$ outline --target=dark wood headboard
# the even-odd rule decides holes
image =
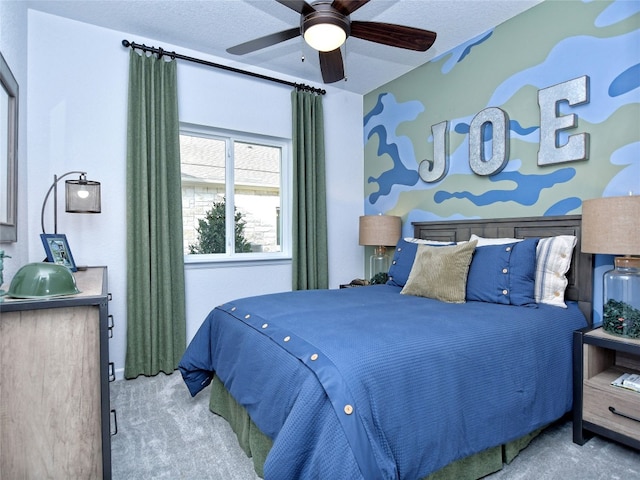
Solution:
[[[559,235],[575,235],[577,240],[570,269],[567,276],[569,282],[565,295],[566,300],[577,301],[588,322],[592,325],[592,291],[593,287],[592,254],[581,253],[581,215],[569,215],[567,216],[533,217],[471,220],[427,222],[413,222],[415,238],[454,242],[468,240],[472,234],[489,238],[507,237],[516,238],[548,237]]]

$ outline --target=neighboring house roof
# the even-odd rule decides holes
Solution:
[[[197,183],[225,183],[225,141],[220,139],[181,135],[180,142],[182,169],[181,176],[183,181],[189,181]],[[280,172],[281,148],[241,142],[234,142],[235,184],[274,187],[280,187]]]

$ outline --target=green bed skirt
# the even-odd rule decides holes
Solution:
[[[244,408],[236,402],[216,375],[211,384],[210,410],[226,419],[237,436],[239,444],[248,457],[252,458],[256,473],[263,479],[263,466],[273,442],[260,431],[250,418]],[[423,480],[475,480],[500,470],[504,463],[510,463],[530,442],[534,438],[543,430],[539,429],[519,439],[504,445],[495,447],[452,463],[440,470],[428,476]]]

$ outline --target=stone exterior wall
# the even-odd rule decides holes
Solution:
[[[277,238],[278,230],[280,199],[279,191],[273,189],[245,187],[235,193],[235,199],[237,211],[242,212],[245,223],[245,237],[252,245],[252,250],[256,252],[275,252],[280,251],[280,246]],[[183,219],[184,254],[189,254],[189,245],[197,243],[197,234],[198,220],[204,218],[214,201],[221,201],[225,194],[225,186],[217,184],[182,185]]]

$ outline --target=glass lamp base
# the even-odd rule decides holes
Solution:
[[[609,333],[629,338],[640,338],[640,257],[616,257],[615,262],[615,268],[605,273],[604,280],[603,330]]]
[[[388,278],[389,260],[384,247],[377,247],[374,253],[370,258],[370,266],[371,284],[385,284]]]

